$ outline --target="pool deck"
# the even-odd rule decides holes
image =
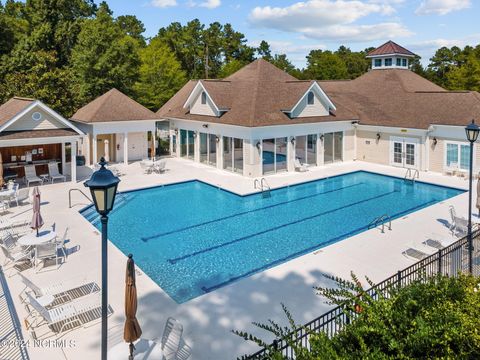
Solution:
[[[454,205],[459,216],[467,216],[468,194],[465,193],[393,221],[391,230],[382,234],[378,228],[370,230],[254,275],[182,304],[177,304],[146,275],[140,270],[137,277],[138,303],[138,319],[143,331],[143,338],[161,338],[166,319],[172,315],[183,324],[185,340],[193,349],[192,360],[234,359],[240,355],[255,351],[257,347],[232,334],[230,329],[245,330],[264,337],[265,333],[256,329],[250,322],[271,319],[285,323],[280,303],[287,305],[298,323],[304,323],[320,315],[329,308],[311,287],[328,283],[322,274],[326,273],[348,278],[351,271],[362,277],[366,275],[374,281],[379,281],[416,262],[400,254],[414,243],[418,244],[429,238],[452,237],[446,225],[450,218],[447,206]],[[77,212],[88,203],[77,191],[72,194],[73,208],[69,209],[68,190],[74,188],[85,190],[82,183],[60,183],[41,187],[42,201],[42,214],[47,227],[54,223],[60,235],[68,227],[67,246],[72,252],[57,271],[52,265],[36,274],[31,268],[22,272],[39,286],[46,286],[53,282],[80,279],[96,280],[100,285],[100,233]],[[253,192],[253,180],[186,160],[167,158],[167,173],[144,175],[138,163],[116,166],[123,174],[119,187],[121,191],[197,179],[240,194],[247,194]],[[30,359],[72,359],[98,358],[100,350],[100,326],[98,322],[63,335],[62,340],[73,340],[72,346],[63,348],[51,348],[29,346]],[[124,303],[124,280],[126,256],[109,242],[109,302],[115,312],[109,318],[109,348],[122,341]],[[306,173],[284,173],[267,177],[268,183],[274,188],[360,170],[370,171],[404,178],[405,169],[389,167],[357,161],[312,168]],[[469,183],[465,179],[421,172],[420,181],[466,189]],[[17,295],[23,288],[17,275],[7,279],[21,324],[27,314]],[[31,205],[11,208],[11,215],[18,219],[31,218]],[[168,221],[168,208],[164,214],[158,214],[159,221]],[[23,324],[22,329],[25,339],[31,338]]]

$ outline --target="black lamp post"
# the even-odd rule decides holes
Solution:
[[[472,227],[472,193],[473,171],[473,151],[474,143],[477,139],[480,131],[480,129],[475,123],[473,119],[472,121],[465,129],[467,138],[470,143],[470,148],[469,171],[469,191],[468,222],[468,243],[469,265],[469,273],[472,274],[473,270],[473,250]]]
[[[106,163],[104,158],[102,157],[99,164],[101,166],[99,170],[94,172],[89,180],[83,184],[90,189],[93,201],[97,212],[101,215],[102,231],[102,311],[101,340],[101,360],[107,360],[107,325],[108,305],[107,262],[107,233],[108,213],[112,210],[117,190],[117,186],[120,181],[111,171],[105,168]]]

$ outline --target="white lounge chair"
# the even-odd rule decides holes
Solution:
[[[26,294],[27,299],[27,303],[33,309],[27,308],[30,313],[26,320],[28,321],[30,317],[34,318],[34,322],[29,324],[32,329],[45,323],[53,332],[58,334],[86,324],[90,322],[98,319],[101,311],[101,300],[98,294],[88,295],[65,304],[51,309],[47,309],[34,298],[28,291]],[[109,315],[113,312],[109,305],[108,309]]]
[[[35,165],[26,165],[25,167],[24,165],[25,177],[25,184],[26,182],[27,186],[30,186],[30,183],[37,183],[43,184],[43,180],[36,175]]]
[[[451,217],[451,223],[450,230],[452,233],[452,235],[463,236],[467,234],[468,232],[468,220],[462,217],[458,217],[456,214],[455,208],[453,206],[449,206],[449,210]]]
[[[29,193],[30,189],[28,187],[26,188],[18,189],[15,193],[14,197],[14,201],[15,201],[17,206],[24,203],[25,202],[29,199]]]
[[[20,273],[18,273],[20,279],[25,286],[25,288],[20,295],[22,302],[27,299],[21,296],[26,293],[28,288],[32,292],[37,300],[41,305],[46,307],[55,302],[58,303],[63,303],[72,301],[77,298],[95,293],[100,291],[100,287],[94,282],[73,282],[69,284],[57,282],[47,287],[40,288],[30,280]]]
[[[439,250],[451,245],[457,241],[457,239],[455,238],[442,238],[434,239],[430,238],[422,243],[433,248],[437,250]]]
[[[143,170],[145,174],[151,174],[154,169],[154,168],[153,164],[146,163],[146,162],[142,160],[140,163],[140,166],[142,170]]]
[[[61,239],[56,242],[57,246],[57,251],[61,251],[62,252],[65,259],[69,256],[67,254],[68,252],[65,245],[68,231],[68,228],[66,228],[64,233]]]
[[[54,162],[50,162],[48,163],[49,177],[52,184],[56,179],[60,179],[61,180],[66,181],[66,176],[60,173],[58,167],[58,163]]]
[[[305,172],[309,170],[308,169],[303,163],[302,165],[297,157],[294,162],[294,165],[295,171],[301,172]]]
[[[155,171],[158,173],[163,173],[165,170],[166,165],[166,161],[164,160],[162,160],[155,164]]]
[[[167,320],[161,342],[163,352],[166,360],[176,360],[177,356],[181,343],[183,331],[183,326],[175,319],[170,316]]]
[[[433,255],[437,250],[430,247],[424,246],[419,247],[415,246],[413,246],[409,248],[402,252],[402,256],[403,255],[409,258],[412,258],[417,261],[422,260],[427,257]]]

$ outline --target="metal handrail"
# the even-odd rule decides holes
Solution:
[[[410,180],[414,183],[416,178],[419,179],[419,170],[417,169],[413,169],[414,171],[412,176],[412,169],[410,168],[408,168],[405,175],[404,180]]]
[[[382,233],[386,232],[384,230],[385,224],[388,220],[388,228],[391,232],[392,229],[391,224],[391,218],[388,214],[384,214],[376,218],[368,225],[368,229],[373,228],[381,224],[382,225],[381,232]]]
[[[254,182],[254,189],[258,189],[261,191],[262,197],[265,197],[270,196],[270,191],[271,189],[266,179],[264,178],[260,178],[262,179],[255,179]]]
[[[92,199],[89,198],[84,192],[79,189],[73,188],[75,189],[70,189],[69,192],[69,208],[72,208],[71,199],[71,195],[72,191],[77,191],[81,193],[84,197],[92,203],[93,203]]]

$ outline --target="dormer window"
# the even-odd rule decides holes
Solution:
[[[201,104],[203,105],[207,104],[207,96],[205,92],[203,91],[201,94]]]
[[[314,93],[311,90],[309,93],[308,91],[307,98],[307,105],[314,105],[315,99]]]
[[[392,66],[392,58],[386,58],[385,61],[385,66]]]
[[[382,65],[382,59],[375,59],[374,63],[375,67],[381,67]]]

